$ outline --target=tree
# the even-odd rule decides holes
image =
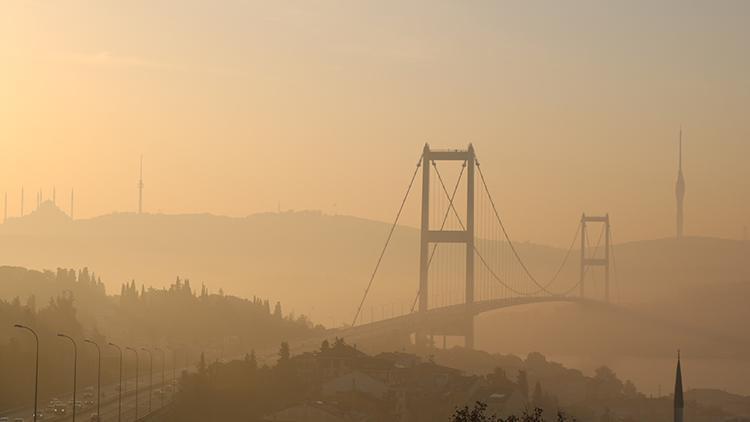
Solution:
[[[205,375],[206,373],[206,365],[205,356],[204,352],[201,352],[200,357],[200,359],[198,365],[198,374],[201,375]]]
[[[251,350],[249,358],[249,365],[254,371],[258,367],[256,355],[254,350],[255,349]]]
[[[321,344],[321,352],[324,353],[330,350],[330,344],[326,338]]]
[[[276,304],[274,308],[273,316],[278,319],[282,319],[282,310],[280,302],[276,302]]]
[[[539,407],[543,406],[544,397],[541,385],[539,381],[537,381],[535,385],[535,386],[532,398],[532,405],[538,408]]]
[[[451,422],[499,422],[500,420],[496,416],[492,415],[491,416],[486,414],[487,405],[482,402],[476,402],[471,410],[468,406],[465,406],[456,410],[451,418]]]
[[[452,416],[450,422],[545,422],[542,409],[537,408],[530,412],[525,411],[521,416],[512,415],[505,419],[499,418],[494,415],[487,415],[487,405],[482,402],[476,402],[472,409],[467,406],[457,409]],[[557,422],[575,422],[575,419],[570,419],[562,413],[557,413]]]
[[[32,313],[36,313],[36,296],[32,293],[27,299],[26,305],[30,312]]]
[[[592,398],[598,401],[616,399],[623,393],[623,383],[617,377],[613,370],[605,366],[595,369],[595,375],[591,380],[591,386],[590,384]]]
[[[284,341],[281,344],[279,352],[279,365],[287,363],[290,359],[290,350],[288,342]]]
[[[638,395],[637,389],[633,382],[629,380],[628,379],[623,386],[623,395],[627,398],[636,398]]]
[[[90,282],[90,278],[89,271],[87,267],[84,267],[83,269],[79,271],[78,280],[78,282],[83,284],[85,285],[89,283]]]
[[[528,403],[529,397],[529,388],[527,372],[524,370],[519,370],[517,377],[517,383],[518,387],[521,392],[524,401]]]

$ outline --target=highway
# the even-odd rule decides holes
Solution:
[[[118,402],[117,383],[106,386],[102,386],[101,417],[102,422],[118,421]],[[135,407],[135,377],[123,382],[122,411],[122,421],[134,421],[136,416]],[[141,417],[149,413],[149,391],[148,380],[140,377],[139,382],[138,405],[138,416]],[[68,405],[65,416],[55,416],[47,409],[49,402],[39,401],[39,414],[44,416],[43,421],[48,422],[55,422],[72,421],[72,410]],[[11,422],[16,418],[23,418],[25,422],[33,421],[33,408],[27,408],[22,410],[0,413],[0,416],[8,417]],[[76,422],[88,422],[97,411],[97,405],[90,405],[76,411]],[[151,399],[152,411],[159,410],[162,404],[162,398],[156,391],[162,388],[160,374],[154,374],[154,378],[159,378],[159,382],[155,382],[153,386],[153,395]],[[173,393],[165,393],[163,399],[164,406],[168,404],[173,398]],[[57,397],[61,401],[66,404],[72,399],[72,395]],[[83,392],[77,392],[77,401],[83,401]],[[167,377],[166,382],[171,382],[171,377]]]
[[[118,422],[118,404],[117,383],[109,385],[102,386],[101,397],[101,422]],[[135,421],[135,377],[123,381],[122,415],[121,422],[127,422]],[[296,354],[317,349],[323,339],[331,337],[338,330],[329,330],[323,335],[290,343],[292,353]],[[138,411],[138,417],[144,417],[148,412],[149,391],[147,374],[141,374],[139,378]],[[40,414],[44,415],[43,422],[63,422],[72,421],[72,412],[68,406],[66,416],[54,416],[48,409],[49,399],[40,399],[38,405]],[[32,422],[33,408],[25,408],[16,410],[8,410],[0,412],[0,417],[8,417],[11,422],[16,418],[23,418],[24,422]],[[273,347],[259,351],[256,355],[259,365],[267,364],[273,366],[278,358],[278,347]],[[156,391],[161,388],[161,373],[155,371],[152,402],[152,411],[159,411],[162,401]],[[96,404],[76,410],[76,422],[89,422],[92,415],[96,413]],[[72,394],[56,397],[61,401],[66,404],[72,399]],[[164,398],[164,404],[166,405],[173,399],[173,393],[165,393]],[[178,376],[185,370],[195,370],[194,366],[181,368],[176,371]],[[83,391],[81,388],[77,393],[77,401],[83,401]],[[168,373],[165,382],[171,382],[171,373]],[[234,357],[240,360],[245,355]],[[225,362],[232,359],[224,359]]]

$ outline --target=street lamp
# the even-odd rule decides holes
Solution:
[[[117,345],[111,342],[108,345],[117,349],[119,353],[119,380],[118,403],[118,422],[121,422],[122,410],[121,406],[122,404],[122,386],[123,364],[123,353],[121,348]]]
[[[159,348],[155,348],[154,350],[161,352],[162,356],[162,362],[161,360],[162,368],[162,378],[161,382],[162,386],[160,401],[160,408],[164,407],[165,386],[165,352],[163,349]]]
[[[153,356],[152,351],[144,347],[142,347],[141,350],[147,352],[149,355],[149,393],[148,410],[149,415],[152,410],[152,400],[153,378]]]
[[[38,379],[39,357],[39,342],[37,333],[32,329],[24,325],[19,324],[15,324],[14,327],[16,328],[28,330],[30,332],[34,335],[36,345],[35,380],[34,406],[33,421],[36,422],[37,420],[37,411],[38,389]]]
[[[101,418],[100,408],[101,394],[100,387],[101,389],[101,351],[99,345],[95,342],[89,339],[85,339],[84,342],[94,345],[96,347],[98,354],[98,365],[97,388],[97,417]]]
[[[73,382],[73,396],[72,417],[72,421],[75,422],[76,418],[76,403],[77,405],[76,396],[77,372],[77,348],[75,340],[71,337],[62,333],[58,333],[57,336],[70,340],[73,346],[74,354]]]
[[[136,349],[130,347],[126,347],[126,350],[129,350],[134,352],[136,357],[136,377],[135,382],[136,380],[135,387],[135,419],[137,422],[138,416],[138,380],[139,364],[139,360],[138,353]]]

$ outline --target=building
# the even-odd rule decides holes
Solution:
[[[683,388],[681,371],[680,354],[678,350],[678,358],[676,372],[675,388],[674,397],[674,422],[684,422],[684,407]]]
[[[278,422],[367,422],[372,421],[372,417],[355,412],[345,410],[336,404],[319,401],[294,405],[267,415],[262,420],[269,422],[273,421]]]
[[[385,383],[359,371],[353,371],[349,373],[333,379],[323,384],[321,388],[323,396],[334,396],[342,393],[355,392],[360,392],[378,399],[382,399],[388,391],[388,387]]]

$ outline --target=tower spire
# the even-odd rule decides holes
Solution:
[[[684,408],[683,387],[681,371],[680,352],[678,349],[678,358],[677,363],[675,384],[674,401],[674,422],[683,422],[684,414]]]

